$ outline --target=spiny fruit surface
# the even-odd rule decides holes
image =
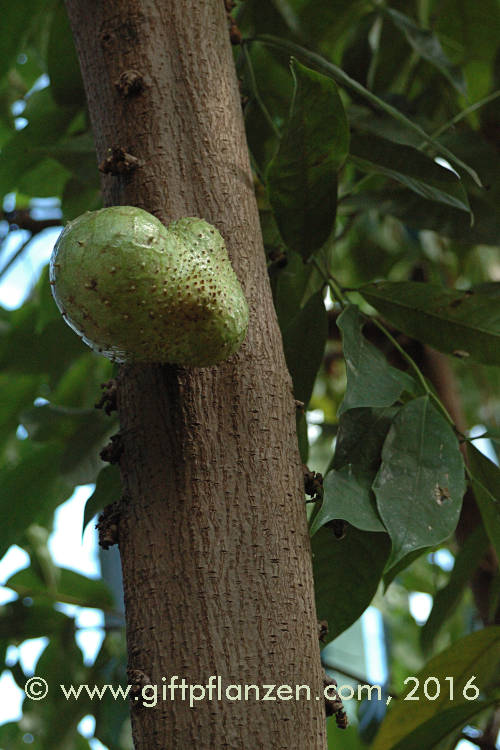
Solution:
[[[50,281],[55,300],[66,321],[90,347],[111,359],[121,362],[166,362],[186,366],[210,366],[226,359],[238,349],[245,337],[248,323],[248,308],[242,289],[231,265],[223,239],[217,230],[203,219],[183,218],[165,227],[156,217],[137,207],[117,206],[86,213],[67,225],[55,245],[50,264]]]

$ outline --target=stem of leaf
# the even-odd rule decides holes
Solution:
[[[375,318],[369,318],[384,334],[414,371],[426,394],[432,399],[452,428],[457,432],[455,423],[444,405],[428,384],[420,369],[415,362],[380,321]]]
[[[24,252],[27,247],[33,238],[31,236],[26,240],[21,245],[9,259],[5,264],[0,271],[0,279],[2,279],[8,271],[14,264]]]
[[[459,122],[470,114],[483,106],[500,97],[500,90],[496,90],[491,94],[465,108],[449,121],[440,127],[431,134],[431,138],[436,138]]]
[[[339,204],[348,197],[356,193],[370,181],[377,176],[372,173],[365,175],[361,178],[345,192],[339,197],[337,203]]]
[[[334,299],[339,303],[343,309],[348,302],[345,296],[340,285],[330,274],[326,273],[320,265],[314,255],[311,259],[312,263],[318,271],[328,286]]]

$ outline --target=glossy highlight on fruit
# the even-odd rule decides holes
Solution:
[[[84,214],[68,224],[55,244],[50,263],[50,281],[55,300],[66,321],[92,349],[117,362],[156,362],[198,367],[214,365],[236,352],[245,338],[248,322],[248,307],[242,289],[231,265],[223,239],[218,230],[201,218],[183,218],[165,227],[156,217],[137,207],[116,206]]]

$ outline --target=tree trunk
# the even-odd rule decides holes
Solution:
[[[326,747],[322,685],[302,475],[295,431],[295,406],[270,292],[223,0],[66,0],[83,74],[99,162],[116,150],[103,180],[105,204],[131,204],[147,209],[166,223],[182,216],[199,216],[216,225],[225,238],[232,261],[252,310],[248,336],[240,352],[218,368],[194,369],[154,366],[123,366],[119,377],[118,402],[123,447],[120,462],[125,494],[118,531],[124,581],[130,677],[135,681],[160,686],[157,708],[141,708],[141,698],[131,705],[136,750],[249,748],[317,750]],[[312,700],[199,700],[192,709],[177,690],[174,702],[161,700],[161,691],[172,675],[205,686],[211,675],[221,676],[222,685],[310,684]],[[140,160],[135,169],[127,170],[118,148]]]

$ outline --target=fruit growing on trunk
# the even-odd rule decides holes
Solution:
[[[200,367],[214,365],[237,351],[245,336],[248,323],[248,308],[242,289],[231,265],[223,239],[218,231],[203,219],[183,218],[165,227],[156,217],[141,209],[129,206],[116,206],[84,214],[68,224],[55,245],[50,264],[50,281],[55,300],[66,321],[91,348],[118,362],[157,362]]]

